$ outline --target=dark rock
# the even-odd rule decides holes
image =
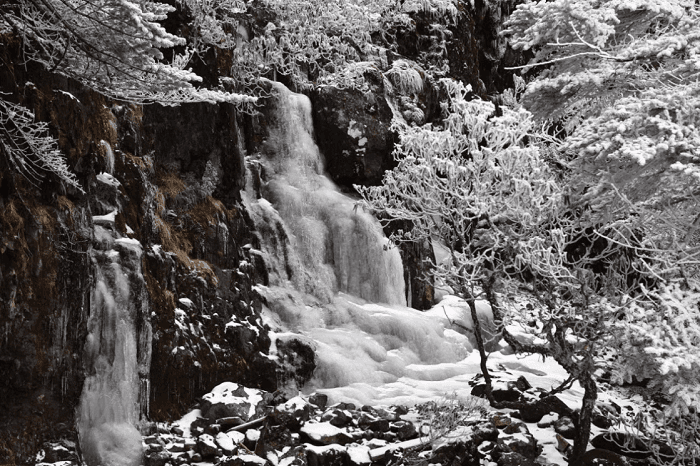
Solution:
[[[331,425],[330,423],[306,423],[301,429],[301,434],[311,443],[319,445],[326,445],[335,444],[344,445],[349,443],[354,440],[347,430],[341,429]]]
[[[494,398],[497,402],[515,402],[521,400],[521,394],[518,390],[514,389],[493,389],[492,394]],[[476,396],[482,398],[486,398],[486,384],[479,384],[474,386],[471,392],[471,396]]]
[[[293,431],[298,431],[302,424],[309,420],[311,416],[311,406],[299,398],[295,398],[282,405],[278,405],[268,416],[267,423],[271,425],[281,425]]]
[[[474,426],[472,433],[472,441],[477,445],[481,444],[482,442],[489,441],[495,442],[498,438],[500,432],[492,422],[482,422]]]
[[[281,365],[285,368],[284,377],[278,380],[279,389],[284,388],[290,395],[298,393],[299,389],[311,378],[316,367],[314,350],[306,343],[296,338],[289,339],[277,339],[276,344],[278,355]]]
[[[353,184],[375,185],[380,183],[385,170],[392,168],[395,164],[392,156],[394,137],[390,129],[393,113],[384,96],[385,92],[383,81],[379,72],[375,70],[378,77],[372,84],[368,92],[352,89],[340,89],[330,86],[317,89],[312,95],[314,124],[318,145],[326,160],[326,169],[332,180],[344,187],[351,188]]]
[[[145,466],[163,466],[171,460],[172,456],[171,452],[165,451],[159,451],[151,453],[147,453],[144,458],[144,462]]]
[[[266,426],[261,430],[260,437],[256,443],[255,450],[255,454],[263,458],[267,457],[268,452],[281,451],[285,447],[294,447],[299,441],[295,441],[290,430],[284,426],[280,425],[274,426]]]
[[[519,391],[524,392],[532,388],[532,386],[529,382],[524,376],[519,376],[514,385]]]
[[[506,425],[503,429],[503,433],[506,434],[529,433],[528,427],[522,422],[515,420],[513,420],[510,424]]]
[[[540,421],[544,415],[551,413],[556,413],[562,416],[568,416],[572,415],[572,411],[565,403],[555,396],[550,396],[531,404],[524,408],[519,409],[521,419],[525,422],[530,423],[535,423]]]
[[[352,422],[352,418],[344,411],[339,409],[336,409],[332,411],[323,415],[321,419],[322,421],[327,422],[337,427],[344,427],[348,425]]]
[[[315,393],[309,397],[309,402],[313,404],[319,408],[319,409],[323,410],[326,408],[328,401],[328,396],[324,394],[316,393]]]
[[[495,413],[491,419],[491,421],[496,428],[502,429],[510,425],[514,422],[511,417],[502,413]]]
[[[498,458],[496,464],[499,466],[538,466],[538,463],[533,459],[522,455],[516,452],[507,452],[501,454]]]
[[[222,426],[217,423],[213,423],[204,427],[204,433],[208,434],[214,437],[220,432],[221,432],[221,427]]]
[[[563,437],[567,439],[574,439],[575,435],[575,427],[572,419],[566,416],[562,417],[554,423],[554,430]]]
[[[203,417],[213,420],[228,417],[238,417],[246,421],[261,417],[265,412],[272,397],[270,393],[260,390],[247,388],[239,384],[228,382],[224,382],[216,387],[209,393],[203,396],[200,406]],[[250,404],[254,400],[255,405]]]
[[[373,431],[382,433],[390,430],[391,426],[390,422],[385,419],[377,419],[366,423],[367,427]]]
[[[197,447],[198,451],[204,459],[209,459],[221,455],[221,452],[218,447],[215,441],[214,437],[208,434],[201,434],[197,439]]]
[[[434,464],[448,465],[479,466],[480,464],[479,453],[475,444],[469,442],[458,441],[445,444],[440,446],[435,449],[430,457],[429,463]]]
[[[291,463],[289,463],[289,466],[305,466],[308,464],[306,452],[306,448],[302,445],[294,447],[290,449],[285,453],[281,455],[280,460],[285,460],[285,465],[291,458]]]
[[[526,425],[521,423],[508,426],[512,433],[500,435],[497,441],[497,444],[493,451],[493,457],[497,459],[502,455],[508,453],[513,452],[533,460],[538,457],[542,450],[535,439],[530,433]]]
[[[397,438],[401,441],[405,441],[417,437],[418,433],[413,423],[408,421],[397,421],[391,424],[391,431],[397,434]]]
[[[45,454],[43,462],[48,463],[54,463],[60,461],[77,461],[78,457],[73,444],[73,449],[68,447],[62,442],[46,442],[43,449]]]
[[[352,464],[349,455],[345,449],[336,446],[332,446],[327,448],[307,448],[306,451],[307,464],[310,466],[349,466]]]

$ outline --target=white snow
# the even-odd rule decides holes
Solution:
[[[354,464],[361,465],[366,465],[372,462],[370,455],[370,448],[366,446],[355,445],[351,445],[346,448],[350,458],[350,459]]]
[[[188,413],[183,416],[180,420],[174,422],[173,425],[181,428],[184,432],[184,438],[191,437],[190,427],[192,423],[198,418],[202,417],[201,409],[194,409]]]
[[[254,416],[257,406],[263,399],[260,391],[259,390],[243,387],[245,398],[233,394],[240,387],[237,383],[229,382],[225,382],[219,385],[218,385],[208,393],[202,397],[213,404],[221,403],[226,404],[232,404],[244,402],[250,403],[250,407],[248,415],[250,417]]]
[[[132,247],[136,246],[140,248],[141,244],[138,240],[130,238],[119,238],[115,240],[116,242],[126,246]]]
[[[68,92],[61,90],[56,91],[59,92],[78,102],[80,102],[74,95]]]
[[[94,223],[100,223],[98,222],[109,223],[114,223],[118,212],[119,211],[115,210],[105,215],[103,215],[93,216],[92,219]]]
[[[237,456],[245,463],[247,464],[254,463],[263,466],[266,464],[266,459],[260,457],[256,455],[246,454],[242,454]]]
[[[189,309],[193,307],[193,303],[191,299],[187,298],[179,298],[179,300],[178,301],[184,306]]]
[[[321,441],[325,437],[330,437],[348,432],[330,424],[330,422],[323,422],[319,423],[315,422],[307,422],[302,426],[301,431],[316,441]]]
[[[217,434],[215,439],[217,444],[225,451],[233,451],[236,445],[231,437],[224,433],[225,432],[221,432]]]
[[[99,181],[105,184],[110,185],[115,187],[119,187],[121,184],[114,176],[110,174],[105,172],[100,172],[96,177]]]

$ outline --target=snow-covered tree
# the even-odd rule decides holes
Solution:
[[[469,87],[443,79],[441,83],[449,97],[443,127],[413,127],[397,125],[400,141],[395,151],[397,167],[385,174],[382,187],[357,187],[363,199],[360,205],[372,211],[386,224],[398,219],[410,222],[412,230],[399,232],[392,237],[395,242],[431,240],[440,242],[449,252],[446,260],[431,264],[432,273],[437,281],[448,286],[469,305],[476,328],[475,334],[482,359],[482,370],[487,383],[487,396],[491,397],[487,359],[475,304],[477,298],[486,298],[491,305],[502,335],[516,350],[554,357],[569,373],[585,390],[582,407],[576,420],[577,432],[572,458],[577,458],[585,452],[590,434],[590,417],[598,394],[594,373],[600,365],[599,353],[619,331],[615,323],[626,306],[625,296],[651,273],[638,249],[643,243],[634,215],[622,210],[609,217],[605,224],[597,224],[571,204],[568,191],[555,170],[551,142],[539,131],[531,114],[522,108],[495,107],[491,102],[468,99]]]
[[[298,88],[306,88],[325,83],[341,87],[346,80],[334,76],[357,64],[379,60],[379,49],[373,36],[380,37],[386,33],[387,23],[411,22],[410,15],[419,12],[440,19],[454,20],[458,16],[457,0],[411,0],[399,2],[388,0],[325,1],[321,0],[264,0],[260,5],[269,10],[272,20],[246,40],[242,41],[234,57],[232,77],[240,85],[248,87],[262,74],[272,77],[278,74],[287,76]]]
[[[87,1],[65,0],[20,0],[16,2],[5,2],[0,7],[0,30],[20,37],[25,58],[43,64],[48,70],[63,74],[108,97],[137,103],[154,102],[169,104],[196,101],[241,103],[252,101],[251,97],[215,90],[196,88],[193,84],[202,79],[186,68],[193,49],[187,46],[186,39],[167,32],[160,24],[175,7],[161,3],[142,0],[103,0]],[[174,53],[172,60],[165,60],[163,49],[184,48],[184,53]]]
[[[526,89],[522,101],[538,120],[559,125],[571,175],[572,199],[591,224],[602,225],[620,218],[635,219],[641,234],[635,249],[641,267],[655,280],[642,284],[628,300],[625,312],[618,322],[623,330],[616,346],[619,357],[616,380],[628,380],[633,376],[650,380],[650,389],[656,389],[671,399],[666,414],[674,418],[697,410],[697,388],[700,378],[697,361],[697,328],[700,322],[697,294],[699,247],[697,231],[700,224],[700,134],[698,130],[698,106],[700,102],[700,7],[692,0],[576,1],[557,0],[526,3],[520,4],[507,22],[507,32],[514,47],[535,52],[528,69],[537,73]],[[698,449],[696,424],[680,448],[691,458]],[[607,234],[598,227],[595,233],[602,238]]]
[[[48,124],[43,122],[36,122],[33,114],[23,106],[9,102],[0,96],[0,150],[12,168],[32,182],[38,182],[47,171],[55,174],[64,182],[81,191],[82,190],[74,174],[68,168],[65,158],[60,151],[57,140],[48,133]]]
[[[700,193],[700,134],[699,125],[700,85],[697,78],[700,71],[700,8],[693,0],[644,0],[626,1],[557,0],[522,3],[507,21],[505,31],[514,47],[535,52],[529,67],[540,73],[529,84],[522,101],[537,119],[561,125],[566,135],[562,148],[572,161],[572,167],[578,174],[578,184],[583,188],[603,189],[600,182],[609,183],[635,203],[644,202],[651,211],[673,210],[677,223],[674,234],[682,238],[688,236],[681,231],[695,229],[700,220],[697,200]]]

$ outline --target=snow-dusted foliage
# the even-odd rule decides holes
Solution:
[[[65,158],[58,147],[58,141],[49,134],[47,123],[35,121],[34,114],[24,107],[7,101],[0,96],[0,148],[10,167],[11,167],[31,182],[36,183],[48,172],[53,173],[66,183],[82,192],[83,191],[75,175],[67,166]]]
[[[556,163],[556,146],[538,131],[531,113],[519,107],[496,109],[493,103],[467,99],[469,89],[456,82],[440,81],[449,97],[442,126],[409,127],[396,124],[401,139],[394,153],[398,167],[386,173],[381,187],[356,187],[364,200],[360,204],[388,223],[397,218],[408,222],[413,228],[394,234],[393,241],[437,240],[447,249],[447,257],[430,265],[437,282],[446,284],[475,310],[474,299],[480,296],[488,299],[505,340],[518,351],[552,356],[585,390],[573,455],[582,455],[588,440],[591,413],[598,393],[594,373],[607,363],[601,351],[624,339],[643,338],[643,334],[631,325],[637,312],[650,315],[660,306],[672,306],[679,319],[684,315],[697,324],[698,308],[684,297],[675,307],[665,296],[672,290],[664,285],[694,259],[671,238],[679,231],[673,228],[660,228],[664,223],[622,195],[609,180],[600,180],[605,189],[592,189],[582,195],[572,191],[552,168],[549,161]],[[696,336],[667,335],[668,346],[655,349],[661,353],[642,353],[648,362],[655,356],[686,358]],[[673,365],[673,358],[655,370],[697,380],[688,363]],[[697,390],[690,382],[682,390],[669,388],[669,393],[692,403]],[[647,330],[655,329],[656,321],[648,320]],[[663,327],[671,332],[680,322]],[[489,384],[485,362],[481,367]],[[682,335],[692,335],[687,326]]]
[[[109,97],[134,102],[156,102],[173,105],[193,101],[245,103],[251,101],[250,97],[213,90],[195,88],[193,84],[202,79],[187,68],[193,50],[184,38],[167,32],[161,23],[175,8],[167,4],[142,0],[99,0],[91,2],[76,2],[72,0],[22,0],[0,6],[0,30],[12,32],[21,38],[25,57],[40,63],[50,70],[64,74]],[[184,52],[171,54],[172,59],[166,61],[162,50],[182,47]]]
[[[576,1],[557,0],[552,2],[528,2],[520,5],[507,22],[506,32],[511,38],[511,44],[517,48],[535,51],[535,57],[528,67],[547,64],[547,68],[529,85],[522,102],[540,119],[561,122],[569,135],[563,147],[577,157],[592,157],[613,162],[629,160],[644,165],[656,158],[681,173],[699,177],[697,149],[700,145],[696,117],[700,93],[697,77],[700,67],[700,8],[690,0]]]
[[[667,410],[671,415],[686,414],[700,410],[700,387],[697,382],[700,378],[700,283],[693,282],[685,287],[677,283],[661,286],[655,291],[645,290],[646,305],[631,304],[624,320],[624,338],[619,352],[622,360],[615,377],[620,381],[632,382],[634,378],[640,380],[651,379],[652,385],[670,397],[672,401]],[[653,307],[647,303],[654,303]]]
[[[359,87],[352,82],[347,83],[343,77],[336,79],[333,75],[346,73],[349,65],[352,71],[358,71],[351,65],[379,54],[373,42],[372,35],[382,36],[386,31],[388,23],[396,24],[409,23],[411,14],[422,13],[438,20],[455,21],[458,15],[457,2],[453,0],[428,0],[397,2],[386,0],[327,1],[317,0],[266,0],[262,2],[275,18],[248,40],[242,41],[236,51],[232,73],[238,84],[249,87],[261,75],[272,77],[277,73],[289,76],[298,88],[302,88],[328,82],[333,85]]]

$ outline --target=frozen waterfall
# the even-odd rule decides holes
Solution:
[[[268,137],[259,160],[248,160],[252,168],[244,199],[258,230],[262,250],[253,252],[261,255],[268,269],[269,287],[258,287],[267,300],[266,317],[278,339],[302,339],[315,348],[317,365],[313,379],[303,390],[323,390],[337,401],[343,398],[369,403],[388,399],[401,401],[414,390],[412,386],[427,380],[440,380],[474,373],[476,366],[458,364],[469,354],[471,347],[468,337],[452,330],[442,310],[425,313],[406,307],[403,269],[397,248],[387,248],[388,241],[376,219],[364,212],[355,210],[355,200],[341,193],[323,173],[323,159],[314,141],[310,101],[306,96],[293,93],[279,83],[272,83],[272,102],[267,109]]]
[[[271,283],[280,286],[291,284],[295,289],[328,302],[337,292],[343,292],[368,301],[406,305],[403,270],[398,249],[390,248],[379,224],[371,215],[355,209],[354,200],[343,194],[324,174],[322,157],[314,140],[310,101],[306,96],[292,92],[279,83],[272,83],[273,104],[270,113],[269,136],[261,159],[263,183],[260,193],[248,193],[248,206],[261,232],[264,259],[269,269]]]
[[[141,246],[138,241],[125,238],[114,239],[110,230],[97,225],[94,230],[100,249],[93,251],[93,260],[96,270],[96,282],[93,290],[85,351],[86,368],[88,372],[84,385],[77,414],[78,429],[83,457],[89,466],[139,466],[142,461],[142,449],[141,436],[137,428],[140,415],[140,389],[139,374],[148,373],[148,367],[139,367],[150,362],[150,348],[142,348],[139,341],[136,323],[139,305],[144,301],[139,298],[137,285],[141,280]],[[147,399],[149,393],[142,393],[141,398]]]

